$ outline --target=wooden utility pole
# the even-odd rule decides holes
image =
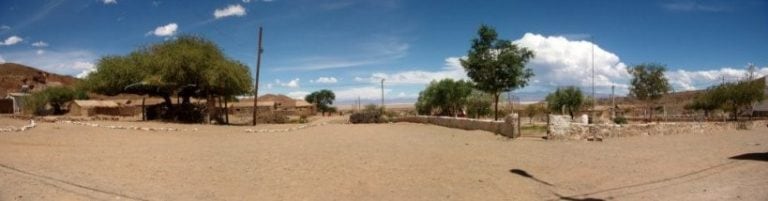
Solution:
[[[384,107],[384,83],[385,79],[381,79],[381,107],[383,113]]]
[[[257,101],[258,97],[259,81],[259,77],[261,58],[263,52],[262,43],[262,38],[263,28],[259,26],[259,37],[258,41],[257,60],[256,72],[255,83],[254,93],[253,114],[253,120],[252,125],[256,125],[258,114],[258,108]]]

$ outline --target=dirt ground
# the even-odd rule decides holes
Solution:
[[[483,131],[466,131],[427,125],[405,123],[368,125],[331,124],[288,132],[274,133],[245,133],[245,129],[252,127],[188,125],[153,123],[97,122],[108,125],[135,125],[149,127],[198,128],[188,132],[119,130],[61,123],[39,123],[38,127],[24,132],[0,133],[0,200],[768,200],[768,128],[762,127],[754,130],[712,134],[689,134],[609,139],[603,142],[569,141],[545,141],[533,137],[510,140]],[[24,121],[0,118],[0,127],[25,125]],[[279,128],[296,125],[263,125],[255,128]]]

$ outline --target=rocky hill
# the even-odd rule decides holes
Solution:
[[[32,92],[50,86],[72,86],[79,80],[71,76],[57,74],[44,71],[31,67],[20,64],[10,63],[0,64],[0,97],[4,97],[9,93],[21,91],[23,85],[27,84]]]

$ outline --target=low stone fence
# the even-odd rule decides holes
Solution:
[[[452,128],[468,130],[482,130],[492,132],[506,137],[515,138],[520,136],[520,134],[516,132],[515,127],[518,121],[516,117],[512,115],[506,117],[504,121],[483,120],[464,118],[445,117],[431,116],[408,116],[395,119],[395,122],[406,122],[415,123],[430,124]]]
[[[547,139],[564,140],[580,140],[584,139],[591,140],[601,140],[604,138],[638,136],[664,135],[687,134],[696,134],[709,133],[727,130],[746,129],[750,129],[755,126],[765,126],[767,122],[763,121],[733,122],[683,122],[661,123],[633,124],[592,124],[576,123],[572,122],[570,116],[564,115],[550,115],[547,135]]]

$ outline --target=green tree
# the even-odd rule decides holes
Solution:
[[[97,70],[86,77],[85,81],[90,91],[110,95],[116,95],[122,93],[145,94],[164,98],[167,108],[172,111],[171,96],[176,95],[183,99],[182,105],[190,105],[190,97],[206,98],[210,107],[215,105],[216,97],[224,97],[230,99],[235,96],[245,94],[251,91],[252,80],[248,67],[241,63],[226,57],[215,43],[201,37],[185,35],[174,39],[140,48],[124,56],[104,56],[96,64]],[[194,107],[182,107],[189,109],[194,109]],[[207,110],[210,116],[212,110]]]
[[[711,87],[703,93],[696,95],[692,101],[684,106],[685,109],[694,110],[699,110],[704,111],[704,116],[709,118],[709,114],[713,111],[720,108],[724,102],[724,94],[721,93],[725,92],[717,87]]]
[[[530,104],[526,106],[524,111],[525,115],[529,118],[529,122],[532,123],[533,123],[533,118],[535,117],[543,111],[546,110],[542,107],[545,107],[540,103],[533,103],[535,104]]]
[[[28,100],[26,105],[27,109],[33,111],[33,113],[39,115],[44,113],[44,109],[46,105],[50,105],[53,110],[53,114],[62,114],[63,112],[62,108],[66,103],[71,101],[75,99],[77,93],[73,89],[66,87],[49,87],[43,90],[32,94]]]
[[[477,90],[473,90],[471,94],[467,97],[466,106],[467,116],[471,118],[478,118],[489,115],[491,112],[491,106],[493,103],[493,96],[487,93]]]
[[[645,63],[634,66],[628,69],[628,71],[633,77],[630,82],[629,93],[630,96],[646,102],[648,110],[648,120],[650,121],[654,112],[653,108],[655,108],[656,101],[669,92],[671,88],[666,77],[663,75],[666,70],[666,66],[661,64],[649,63]]]
[[[321,111],[322,115],[325,116],[325,112],[331,112],[336,109],[331,107],[328,105],[332,105],[334,100],[335,100],[335,95],[332,91],[325,89],[321,89],[323,90],[316,91],[309,94],[305,96],[305,100],[308,102],[315,104],[316,108],[320,111]]]
[[[723,110],[730,110],[734,120],[738,121],[738,117],[745,111],[749,110],[753,103],[761,101],[765,99],[765,83],[761,81],[744,81],[736,83],[728,83],[721,85],[719,94],[722,94]]]
[[[472,79],[475,83],[475,87],[480,90],[491,94],[494,98],[494,119],[498,121],[498,107],[499,97],[501,93],[524,87],[528,84],[529,79],[535,75],[530,68],[526,68],[525,65],[534,56],[533,52],[523,47],[519,47],[508,40],[498,39],[498,36],[494,28],[486,25],[482,25],[477,32],[478,37],[472,40],[472,46],[467,55],[467,59],[461,59],[461,64],[467,72],[468,77]]]
[[[467,102],[467,98],[472,92],[472,83],[463,80],[455,81],[452,79],[445,79],[438,81],[432,81],[420,94],[416,104],[417,111],[421,114],[425,114],[429,115],[436,111],[438,114],[450,116],[458,115],[462,110]]]
[[[548,104],[550,111],[557,113],[562,113],[564,108],[570,116],[574,119],[574,113],[576,113],[581,109],[584,102],[584,97],[582,91],[578,88],[574,86],[568,86],[570,87],[559,88],[554,92],[547,95],[546,100]]]

